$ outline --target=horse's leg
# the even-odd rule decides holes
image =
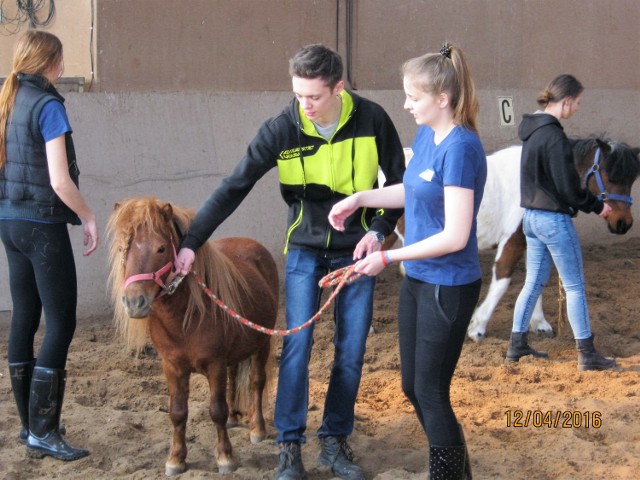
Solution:
[[[271,342],[269,341],[252,356],[251,363],[250,382],[251,400],[249,412],[250,440],[253,444],[259,443],[267,437],[265,421],[263,414],[263,400],[267,377],[267,371],[271,347]]]
[[[210,416],[216,428],[217,434],[216,457],[218,469],[220,473],[231,473],[236,469],[237,465],[233,457],[232,448],[227,429],[227,422],[229,414],[229,410],[226,399],[227,383],[227,370],[224,358],[217,358],[217,364],[211,363],[208,365],[206,375],[208,379],[210,391],[210,401],[209,410]]]
[[[510,277],[501,279],[497,278],[495,265],[494,264],[492,278],[486,297],[474,312],[467,332],[468,337],[477,342],[481,342],[485,337],[486,327],[497,305],[509,286],[511,281]]]
[[[484,339],[487,325],[497,305],[510,284],[512,276],[516,266],[526,250],[526,240],[521,225],[516,230],[504,243],[499,246],[492,272],[492,280],[487,295],[484,300],[474,313],[467,332],[468,336],[474,341],[479,342]]]
[[[542,294],[538,299],[534,308],[529,328],[531,332],[539,334],[549,335],[553,335],[553,328],[547,321],[544,316],[542,305]]]
[[[238,396],[236,396],[238,376],[238,364],[230,366],[227,370],[228,374],[227,393],[227,402],[229,409],[229,417],[227,421],[227,428],[231,428],[235,427],[239,424],[240,416],[242,415],[238,403]]]
[[[189,372],[182,372],[175,369],[170,365],[163,363],[163,369],[168,385],[170,400],[169,414],[173,425],[173,437],[171,449],[165,465],[165,475],[170,476],[180,474],[186,471],[186,464],[185,460],[187,455],[186,436],[186,426],[188,414],[189,380],[190,376]]]

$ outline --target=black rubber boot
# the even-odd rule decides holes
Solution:
[[[517,362],[523,356],[531,355],[537,358],[548,358],[548,354],[544,352],[540,352],[535,350],[528,345],[528,332],[520,333],[522,332],[512,332],[506,356],[506,361]]]
[[[302,480],[307,476],[302,462],[300,442],[286,442],[281,445],[281,449],[279,455],[279,463],[276,475],[275,480]]]
[[[576,340],[576,344],[578,352],[578,370],[584,371],[595,370],[606,370],[617,366],[615,359],[603,357],[600,353],[597,352],[593,344],[594,338],[593,333],[592,336],[586,339]]]
[[[465,447],[465,458],[464,471],[463,480],[472,480],[472,474],[471,469],[468,449],[462,425],[458,424],[461,437]]]
[[[19,442],[25,445],[29,432],[29,400],[32,374],[35,363],[35,359],[29,362],[9,363],[9,367],[10,379],[15,401],[22,426],[19,436]]]
[[[429,466],[429,480],[465,480],[472,477],[466,477],[465,465],[467,461],[466,450],[466,445],[460,445],[462,446],[445,447],[431,446],[429,450],[430,451]]]
[[[59,429],[59,425],[66,380],[66,372],[63,370],[35,367],[33,371],[30,394],[29,415],[29,435],[27,439],[27,451],[30,456],[37,458],[42,458],[47,455],[58,459],[68,461],[77,460],[90,454],[87,450],[72,447],[62,439]]]
[[[327,436],[319,439],[322,447],[317,463],[319,467],[330,467],[333,474],[343,480],[364,480],[364,475],[362,469],[353,462],[354,454],[347,442],[346,437]]]

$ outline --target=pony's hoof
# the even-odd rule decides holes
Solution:
[[[551,329],[545,329],[539,328],[534,331],[535,334],[543,336],[549,338],[551,338],[555,337],[555,332]]]
[[[555,336],[552,326],[546,319],[534,316],[531,320],[529,328],[530,331],[538,335],[543,335],[547,337],[551,337]]]
[[[266,433],[262,432],[250,432],[250,442],[253,444],[257,444],[263,441],[266,437]]]
[[[237,465],[235,461],[231,459],[231,460],[220,461],[220,459],[218,459],[217,464],[219,473],[222,474],[227,474],[232,473],[237,469]]]
[[[171,465],[168,463],[166,463],[165,468],[165,475],[169,477],[181,474],[185,472],[186,470],[186,465],[185,463],[181,463],[176,465]]]
[[[484,332],[478,331],[469,331],[468,333],[468,337],[473,341],[476,343],[481,343],[486,337]]]

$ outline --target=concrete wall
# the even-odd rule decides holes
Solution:
[[[127,197],[151,195],[187,207],[198,208],[220,181],[235,165],[263,120],[279,112],[290,99],[290,93],[182,93],[99,93],[67,94],[67,106],[72,123],[81,172],[81,189],[97,214],[102,231],[115,202]],[[214,236],[250,236],[263,242],[282,266],[286,208],[276,187],[278,178],[273,170],[261,181],[235,214],[221,226]],[[629,109],[640,111],[640,94],[635,91],[592,91],[585,97],[579,114],[565,124],[569,135],[582,136],[605,130],[618,139],[640,146],[640,124],[627,122],[615,113]],[[72,227],[71,233],[76,253],[80,284],[79,315],[107,313],[110,309],[107,291],[107,247],[104,236],[97,252],[86,258],[82,256],[82,231],[80,227]],[[482,136],[487,153],[517,141],[515,127],[499,127],[497,91],[480,91]],[[385,107],[398,128],[404,145],[410,145],[415,129],[413,119],[402,110],[403,94],[400,90],[377,90],[360,92]],[[606,230],[602,221],[594,215],[579,215],[577,222],[583,242],[618,242],[640,233],[638,225],[623,237],[612,236]],[[516,115],[533,110],[537,90],[512,90]],[[0,261],[0,310],[11,309],[6,279],[6,260],[3,254]],[[633,208],[635,217],[640,219],[640,209],[637,201]],[[640,181],[634,190],[635,198],[640,198]]]
[[[166,91],[285,91],[289,89],[286,65],[289,57],[304,44],[322,42],[336,49],[342,54],[354,85],[362,90],[394,90],[400,86],[399,67],[404,60],[428,51],[437,51],[445,39],[460,44],[468,55],[478,86],[482,89],[524,88],[539,89],[563,69],[573,73],[590,89],[640,89],[640,43],[637,39],[637,27],[640,22],[640,2],[632,0],[312,0],[65,0],[56,2],[56,16],[47,29],[61,38],[65,46],[66,76],[85,76],[88,85],[94,72],[93,91],[127,92]],[[0,22],[0,77],[9,74],[16,25]],[[3,1],[1,19],[13,18],[16,8],[15,1]],[[23,23],[18,26],[24,31],[28,26]]]
[[[410,145],[416,126],[402,108],[403,96],[398,68],[407,58],[438,49],[445,39],[461,45],[467,54],[481,97],[481,135],[487,152],[517,142],[515,126],[523,113],[534,110],[536,93],[558,72],[573,72],[587,87],[580,113],[565,125],[569,135],[585,135],[602,132],[636,146],[640,144],[640,44],[637,40],[640,6],[638,0],[540,0],[521,2],[510,0],[225,0],[68,0],[56,2],[56,19],[47,29],[61,38],[65,47],[65,76],[85,78],[84,94],[66,94],[81,168],[81,187],[104,226],[114,202],[128,196],[152,195],[196,209],[237,162],[262,121],[277,112],[290,100],[287,60],[302,45],[320,41],[339,50],[348,68],[348,77],[361,93],[383,104],[396,124],[404,144]],[[222,225],[216,235],[247,235],[261,240],[281,260],[286,212],[272,172],[260,183],[235,215]],[[80,280],[79,313],[102,313],[110,309],[106,289],[106,245],[89,258],[82,257],[82,231],[76,227],[72,229]],[[577,221],[584,242],[622,241],[640,231],[637,225],[626,237],[609,236],[598,217],[582,215]],[[0,77],[8,75],[16,35],[6,35],[13,26],[0,22]],[[0,258],[0,310],[10,309],[4,254]],[[11,18],[16,2],[1,2],[2,18]],[[508,111],[500,108],[501,97],[508,97]],[[511,117],[511,125],[502,125],[505,115]],[[633,212],[639,216],[637,201]]]
[[[479,88],[540,88],[562,70],[568,69],[590,88],[619,89],[640,89],[640,45],[637,39],[637,27],[640,22],[640,3],[636,0],[393,0],[181,0],[97,0],[98,69],[101,89],[109,91],[172,91],[179,90],[252,91],[288,89],[287,60],[303,44],[321,42],[339,50],[349,68],[350,78],[357,88],[367,90],[391,90],[400,87],[399,68],[404,60],[428,51],[437,51],[445,39],[461,45],[469,57]]]

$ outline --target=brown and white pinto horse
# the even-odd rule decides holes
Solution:
[[[262,400],[271,361],[271,337],[244,326],[219,308],[205,293],[194,276],[190,275],[172,292],[174,284],[167,285],[175,256],[175,249],[193,217],[194,213],[153,198],[129,199],[117,205],[109,220],[107,230],[112,240],[110,251],[111,274],[110,278],[116,325],[132,347],[139,349],[145,346],[149,335],[160,356],[170,395],[169,415],[173,424],[173,437],[171,449],[165,465],[165,475],[178,475],[186,470],[186,426],[188,414],[189,381],[192,373],[200,373],[208,379],[210,392],[209,414],[217,430],[217,463],[220,473],[229,473],[237,467],[226,428],[237,421],[242,412],[247,412],[251,442],[257,443],[266,437]],[[246,238],[226,238],[208,242],[198,250],[193,268],[216,296],[236,312],[267,328],[273,328],[277,318],[279,283],[275,261],[268,251],[257,242]]]
[[[520,206],[520,166],[521,146],[512,146],[487,156],[487,181],[477,220],[478,245],[480,250],[497,249],[492,272],[492,279],[486,296],[474,313],[467,334],[473,340],[478,342],[484,339],[487,325],[497,305],[509,286],[514,269],[526,251],[526,242],[522,228],[522,218],[524,211]],[[612,212],[605,221],[610,233],[625,234],[633,225],[631,189],[634,182],[640,173],[640,149],[630,147],[624,143],[602,138],[573,139],[575,167],[586,186],[595,194],[606,200],[612,208]],[[541,296],[535,308],[530,325],[531,332],[550,334],[554,331],[551,326],[544,318]],[[394,243],[398,237],[403,241],[403,217],[398,224],[397,237],[390,236],[384,246],[388,247]]]

